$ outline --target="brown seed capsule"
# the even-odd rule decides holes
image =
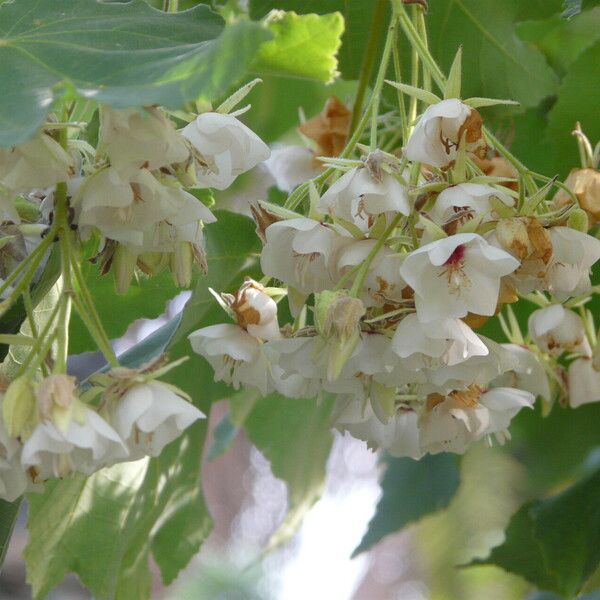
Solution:
[[[565,182],[566,186],[573,191],[578,200],[580,208],[588,214],[590,227],[593,227],[600,219],[600,171],[590,168],[583,169],[573,169]],[[572,200],[571,196],[563,189],[559,189],[554,198],[554,204],[558,208],[571,204]]]

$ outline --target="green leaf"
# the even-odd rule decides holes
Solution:
[[[584,51],[600,39],[600,6],[586,11],[569,20],[565,20],[557,16],[541,21],[529,21],[518,24],[517,29],[520,38],[533,44],[543,52],[551,66],[561,74],[565,74],[570,66],[578,57]]]
[[[268,28],[274,35],[273,40],[263,43],[260,48],[252,69],[260,74],[272,74],[301,77],[320,80],[326,83],[333,81],[337,75],[338,62],[336,56],[341,43],[341,38],[344,28],[344,20],[340,13],[322,15],[298,15],[293,12],[279,12],[267,21]]]
[[[353,551],[353,556],[368,550],[386,536],[395,532],[429,514],[445,508],[450,502],[459,486],[459,473],[456,458],[449,454],[439,454],[435,455],[427,455],[418,461],[407,458],[384,457],[386,468],[381,486],[383,491],[375,513],[369,524],[368,529],[358,547]]]
[[[503,544],[494,548],[487,559],[478,560],[471,564],[494,564],[523,577],[541,589],[553,591],[570,598],[575,596],[600,562],[600,504],[597,500],[600,496],[600,468],[554,497],[529,503],[521,508],[512,519],[506,532],[506,539]]]
[[[293,400],[276,394],[272,394],[257,401],[244,423],[245,429],[250,439],[269,461],[274,475],[286,483],[288,490],[288,513],[284,521],[270,542],[270,547],[277,545],[290,537],[296,530],[305,514],[321,495],[324,487],[326,472],[326,464],[333,440],[330,424],[330,419],[333,408],[333,399],[329,397],[322,399]]]
[[[26,141],[39,129],[54,101],[61,97],[83,97],[119,107],[154,104],[178,108],[186,101],[201,98],[211,100],[221,95],[245,73],[260,43],[270,38],[269,32],[258,24],[247,21],[224,28],[223,20],[204,5],[177,14],[167,14],[149,7],[143,0],[134,0],[126,3],[89,0],[20,0],[0,5],[0,77],[3,92],[0,96],[0,145],[6,146]]]
[[[338,12],[343,15],[345,24],[341,47],[339,53],[339,69],[344,79],[350,80],[360,78],[362,59],[368,42],[371,24],[376,6],[383,0],[372,1],[358,0],[250,0],[250,16],[254,19],[261,19],[273,9],[293,11],[299,14],[308,14],[313,13],[322,15],[329,13]],[[384,23],[388,23],[389,15],[389,3],[385,2],[386,17]],[[385,25],[383,26],[378,48],[382,47]]]
[[[579,158],[576,141],[571,133],[575,126],[576,122],[580,122],[582,128],[593,144],[600,140],[600,124],[597,108],[600,104],[600,87],[597,80],[598,65],[600,64],[600,40],[583,52],[571,66],[558,91],[558,99],[548,115],[548,126],[546,134],[546,143],[551,146],[552,156],[555,173],[559,173],[564,176],[573,168],[579,165]]]
[[[494,0],[445,0],[431,5],[427,19],[431,50],[443,70],[447,72],[459,46],[463,45],[463,97],[477,96],[514,99],[525,107],[536,106],[544,98],[555,93],[558,85],[558,78],[546,62],[541,52],[520,40],[516,33],[515,22],[524,16],[520,12],[522,3],[518,0],[509,0],[499,3]]]
[[[8,548],[9,544],[19,511],[21,500],[19,499],[12,503],[0,499],[0,570],[1,570]]]

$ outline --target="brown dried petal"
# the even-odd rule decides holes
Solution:
[[[302,134],[316,142],[317,146],[317,154],[325,156],[338,156],[342,151],[346,143],[349,131],[351,119],[351,111],[339,98],[332,96],[326,102],[323,111],[318,115],[308,120],[299,127]]]

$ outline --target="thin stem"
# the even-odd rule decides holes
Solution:
[[[429,52],[429,48],[426,25],[423,7],[419,5],[415,5],[414,8],[415,13],[414,18],[416,22],[416,28],[428,52]],[[424,65],[423,72],[423,89],[431,92],[431,74],[426,64]]]
[[[361,65],[361,69],[356,96],[354,102],[350,128],[350,134],[354,131],[359,121],[366,92],[373,70],[377,53],[380,34],[384,22],[387,0],[378,0],[375,8],[367,45]]]
[[[409,133],[409,124],[403,92],[399,89],[396,89],[398,101],[399,111],[402,127],[402,139],[405,144],[408,139]],[[396,81],[402,82],[401,64],[399,48],[400,38],[398,30],[396,32],[396,43],[394,43],[392,50],[392,54]]]

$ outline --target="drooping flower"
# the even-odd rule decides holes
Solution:
[[[391,342],[391,349],[410,366],[415,369],[426,368],[434,369],[442,364],[451,366],[462,363],[472,357],[489,355],[489,349],[478,335],[459,319],[448,319],[426,323],[420,321],[415,313],[406,316],[401,320],[397,327]]]
[[[266,356],[261,341],[246,331],[243,327],[233,324],[219,324],[202,328],[190,334],[189,339],[193,350],[207,360],[215,372],[214,381],[223,381],[238,389],[242,385],[255,388],[265,395],[273,390],[273,386],[269,361]]]
[[[508,206],[513,206],[515,202],[508,194],[488,185],[469,183],[463,183],[448,187],[438,195],[432,208],[429,212],[431,219],[439,225],[443,225],[454,219],[463,219],[472,216],[481,216],[483,222],[489,221],[496,218],[490,198],[495,197]]]
[[[415,303],[418,317],[422,322],[467,316],[469,312],[481,315],[492,316],[496,310],[502,277],[511,273],[519,266],[519,262],[508,253],[493,246],[477,234],[464,233],[451,236],[432,242],[413,251],[405,259],[400,269],[400,274],[415,293]]]
[[[274,178],[276,187],[285,192],[289,193],[300,184],[317,176],[321,170],[318,165],[315,165],[314,154],[307,148],[300,146],[283,146],[272,148],[270,157],[264,163],[272,177]]]
[[[253,132],[236,118],[230,115],[213,112],[207,112],[200,115],[193,121],[183,128],[182,135],[190,141],[193,146],[197,181],[200,186],[210,187],[222,190],[230,186],[238,175],[252,168],[269,157],[270,151],[267,145]]]
[[[190,154],[186,141],[176,130],[172,122],[156,107],[146,107],[139,109],[114,109],[102,107],[100,113],[101,117],[100,136],[100,149],[108,154],[112,166],[118,169],[133,167],[139,168],[144,167],[150,170],[155,170],[168,165],[185,161]]]
[[[348,171],[329,188],[320,199],[317,206],[320,211],[334,217],[354,224],[363,232],[367,232],[375,222],[378,215],[383,214],[395,215],[399,213],[406,215],[410,215],[410,206],[407,191],[397,178],[382,170],[377,173],[366,167],[357,167]]]
[[[564,352],[576,352],[585,356],[591,356],[591,348],[585,332],[585,327],[581,317],[572,311],[564,308],[563,304],[556,304],[536,310],[530,315],[528,323],[529,332],[533,340],[542,351],[558,356]]]
[[[205,417],[193,404],[176,393],[173,388],[157,381],[151,381],[133,385],[118,399],[113,403],[110,421],[127,446],[129,453],[127,460],[135,460],[146,455],[158,456],[164,447],[176,438],[194,422]]]
[[[503,387],[511,387],[521,389],[530,392],[536,397],[540,397],[549,402],[552,396],[547,373],[539,359],[535,353],[526,347],[514,344],[502,344],[502,347],[510,351],[517,359],[514,368],[504,373],[493,382],[493,385]]]
[[[350,126],[352,114],[351,110],[340,100],[337,97],[333,96],[328,98],[321,113],[306,121],[299,127],[299,131],[305,136],[315,141],[317,146],[316,151],[318,155],[336,157],[341,153],[345,146]]]
[[[588,215],[590,227],[593,227],[600,219],[600,171],[590,168],[585,168],[581,169],[573,169],[570,173],[565,182],[565,186],[569,188],[574,193],[577,198],[580,208],[584,210]],[[561,187],[554,197],[553,201],[555,206],[560,207],[568,205],[572,203],[572,197]]]
[[[21,464],[20,459],[21,447],[21,443],[8,435],[1,417],[0,417],[0,498],[9,502],[13,502],[23,494],[32,488],[32,483],[30,477]]]
[[[14,193],[29,191],[38,188],[48,188],[62,181],[67,181],[72,172],[74,162],[72,157],[49,135],[43,133],[32,140],[20,145],[4,149],[0,147],[0,183]]]
[[[574,408],[590,403],[600,402],[600,372],[594,366],[592,359],[585,357],[575,359],[569,366],[568,374],[569,405]]]
[[[23,466],[35,474],[34,481],[42,481],[51,477],[63,477],[75,470],[88,475],[102,467],[127,457],[128,451],[122,440],[114,429],[97,413],[82,403],[77,396],[74,378],[64,375],[50,375],[40,382],[37,391],[38,408],[40,413],[40,422],[23,445],[21,460]]]
[[[402,293],[406,286],[400,275],[400,267],[404,257],[384,245],[379,250],[371,262],[364,282],[363,291],[360,297],[366,307],[391,305],[401,302],[403,298]],[[377,243],[376,239],[367,239],[352,242],[341,248],[338,255],[337,269],[341,276],[349,269],[357,266],[364,262],[367,257]]]
[[[488,435],[495,434],[501,442],[509,436],[507,429],[513,417],[524,407],[532,407],[535,398],[528,392],[511,388],[495,388],[488,391],[477,385],[473,385],[465,390],[452,392],[446,395],[432,394],[428,397],[425,411],[420,419],[421,443],[424,450],[432,454],[447,451],[463,454],[470,444]]]
[[[482,135],[482,120],[477,110],[470,107],[457,99],[448,99],[432,105],[421,115],[406,146],[405,155],[409,160],[422,162],[435,167],[446,167],[456,159],[457,151],[460,141],[464,134],[466,143],[466,150],[479,154],[486,147]]]
[[[334,260],[336,251],[344,244],[352,240],[348,235],[344,235],[336,226],[303,217],[275,222],[265,230],[266,241],[261,254],[261,268],[264,273],[288,284],[302,294],[307,295],[311,293],[334,288],[337,278]]]

